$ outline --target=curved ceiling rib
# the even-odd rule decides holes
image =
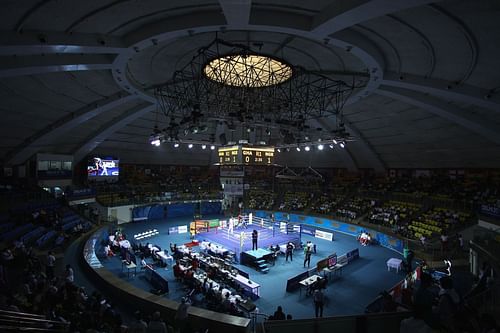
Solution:
[[[89,13],[83,16],[76,21],[71,24],[70,25],[65,31],[67,33],[71,33],[81,24],[87,21],[91,17],[117,5],[119,5],[132,0],[117,0],[115,1],[110,3],[106,5],[100,7],[93,10]]]
[[[384,85],[411,90],[433,95],[444,99],[462,102],[475,105],[484,108],[497,112],[500,112],[500,104],[489,100],[485,97],[490,92],[476,87],[464,85],[454,86],[449,82],[443,80],[419,77],[419,76],[405,74],[401,80],[399,73],[384,73],[384,78],[381,83]]]
[[[6,78],[11,77],[31,75],[48,73],[55,72],[79,71],[102,70],[108,70],[112,68],[112,64],[72,64],[70,65],[62,65],[40,66],[27,67],[11,69],[0,69],[0,78]]]
[[[435,2],[441,0],[412,0],[398,1],[376,0],[369,1],[367,0],[351,0],[347,1],[335,1],[328,7],[322,10],[314,19],[312,32],[321,35],[326,36],[365,21],[392,13],[422,5]]]
[[[8,154],[6,160],[9,164],[21,164],[38,151],[39,146],[49,143],[63,133],[68,131],[85,122],[107,111],[115,108],[123,104],[138,99],[135,95],[122,96],[126,93],[118,93],[109,97],[82,108],[60,119],[39,131],[34,135],[26,139],[23,143]]]
[[[425,95],[409,91],[380,88],[374,93],[387,97],[415,106],[427,111],[469,130],[477,135],[485,138],[497,144],[500,144],[500,132],[488,128],[483,125],[468,119],[464,117],[460,116],[461,110],[458,109],[440,101],[431,98]]]
[[[464,83],[472,74],[476,66],[478,61],[478,57],[479,47],[476,39],[473,34],[464,22],[441,7],[436,4],[430,4],[429,7],[440,14],[446,17],[452,21],[457,24],[461,32],[462,32],[468,43],[471,51],[471,59],[467,70],[463,77],[460,81],[460,83]]]
[[[99,34],[75,33],[71,35],[59,32],[45,31],[31,32],[25,32],[21,35],[11,32],[0,32],[0,55],[3,56],[11,55],[15,56],[34,55],[61,54],[117,54],[122,52],[127,49],[122,39],[117,37],[109,36],[103,36]]]
[[[398,73],[401,73],[402,64],[400,55],[393,43],[391,42],[385,37],[374,30],[364,26],[365,25],[358,24],[355,28],[361,28],[361,29],[373,34],[374,35],[378,38],[379,38],[389,45],[389,46],[393,52],[397,60],[397,65]],[[386,60],[386,64],[387,66],[387,62]]]
[[[219,3],[222,8],[227,24],[234,27],[240,27],[248,25],[250,18],[251,4],[251,0],[240,0],[236,1],[232,0],[219,0]]]
[[[106,123],[102,126],[94,133],[87,137],[79,148],[74,152],[73,157],[75,163],[79,162],[83,158],[108,138],[112,134],[143,115],[154,110],[156,106],[148,103],[144,103],[129,110],[121,116]]]
[[[15,27],[15,31],[20,32],[21,32],[23,27],[25,24],[33,14],[37,12],[39,9],[55,0],[43,0],[38,2],[25,13],[18,22]]]
[[[424,34],[419,30],[405,21],[394,15],[388,14],[390,15],[385,15],[388,17],[406,27],[412,31],[420,37],[425,45],[429,52],[430,62],[430,67],[428,71],[424,76],[427,77],[431,77],[435,69],[436,63],[436,57],[435,50],[432,44],[425,34]]]

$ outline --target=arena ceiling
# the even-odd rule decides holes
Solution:
[[[76,161],[91,153],[114,155],[126,162],[180,164],[211,164],[216,160],[213,152],[168,146],[152,147],[148,139],[156,120],[165,127],[169,121],[162,116],[157,120],[156,101],[149,88],[169,80],[175,70],[189,62],[197,50],[218,36],[226,41],[254,46],[264,53],[275,56],[289,63],[341,79],[351,73],[366,73],[366,87],[352,95],[344,109],[346,129],[357,139],[344,149],[282,154],[278,160],[283,164],[375,169],[379,171],[390,168],[500,167],[500,42],[500,2],[493,0],[434,1],[430,0],[320,0],[314,1],[292,0],[208,0],[204,1],[178,0],[97,0],[75,1],[39,0],[2,0],[0,18],[0,107],[2,118],[0,125],[0,155],[5,164],[21,164],[38,152],[74,154]],[[335,119],[326,118],[309,121],[309,126],[327,131],[336,128]],[[225,129],[217,127],[217,135]]]

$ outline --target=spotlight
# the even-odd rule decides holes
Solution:
[[[246,129],[247,133],[250,133],[251,132],[251,128],[249,127]]]
[[[204,144],[200,147],[204,150],[205,150],[207,146]]]
[[[306,146],[305,149],[305,151],[308,151],[306,152],[310,151],[310,147],[308,146]]]
[[[193,144],[189,144],[188,147],[189,149],[193,148]]]
[[[290,148],[287,147],[286,150],[288,152],[290,152]]]
[[[323,150],[324,149],[324,145],[323,144],[319,144],[321,145],[318,145],[318,150]]]
[[[281,149],[279,148],[278,147],[277,152],[281,152]]]
[[[174,147],[177,148],[179,147],[179,143],[174,143]]]
[[[160,139],[154,139],[150,141],[151,145],[156,146],[160,146],[161,142]]]
[[[212,144],[210,147],[211,150],[214,150],[215,148],[214,144],[213,146]]]
[[[334,145],[332,144],[331,144],[328,146],[332,149],[334,149]]]
[[[335,144],[339,144],[338,143],[336,139],[333,139],[333,143]]]
[[[297,145],[296,149],[299,153],[301,150],[302,149],[298,146]]]
[[[339,144],[341,148],[345,148],[345,143],[344,142],[340,142]]]

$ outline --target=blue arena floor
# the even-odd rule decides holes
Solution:
[[[315,267],[317,261],[326,257],[333,253],[341,255],[356,248],[360,250],[360,258],[343,268],[343,274],[329,283],[325,293],[326,298],[324,316],[358,314],[364,312],[366,306],[377,297],[380,292],[390,288],[405,277],[403,272],[387,271],[386,261],[390,258],[402,258],[399,254],[391,250],[378,246],[361,247],[353,236],[335,233],[335,240],[331,242],[306,235],[301,236],[303,242],[310,240],[317,245],[317,253],[312,255],[311,262],[311,268]],[[312,298],[297,290],[293,292],[286,292],[286,283],[288,279],[306,270],[303,266],[304,254],[299,250],[295,250],[292,262],[286,262],[284,256],[280,255],[277,260],[275,266],[271,266],[268,274],[262,274],[249,267],[236,265],[241,269],[250,274],[250,279],[261,285],[261,297],[255,302],[261,313],[272,314],[280,304],[283,308],[285,313],[292,315],[294,319],[310,318],[314,316],[314,307]],[[139,222],[121,225],[129,239],[138,233],[154,228],[158,230],[159,234],[141,242],[151,242],[169,250],[169,243],[183,244],[191,241],[188,233],[182,234],[168,235],[168,228],[172,226],[189,224],[190,218],[162,221]],[[122,272],[121,262],[118,256],[102,260],[105,267],[112,272],[137,287],[149,291],[151,287],[138,270],[137,276],[127,276],[126,272]],[[171,267],[167,269],[158,268],[158,272],[169,281],[170,292],[165,297],[179,301],[188,292],[181,284],[175,281]],[[277,238],[272,243],[280,243]],[[254,228],[249,226],[248,233]]]

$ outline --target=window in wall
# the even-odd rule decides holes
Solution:
[[[49,168],[49,162],[47,161],[38,161],[38,170],[41,171],[47,171]]]
[[[72,168],[72,162],[70,161],[64,161],[62,167],[63,170],[71,170]]]
[[[49,170],[61,170],[61,161],[49,161]]]

